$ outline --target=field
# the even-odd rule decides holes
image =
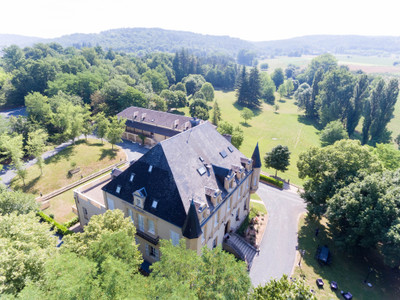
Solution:
[[[307,283],[316,293],[317,298],[322,300],[327,299],[342,299],[339,290],[348,291],[353,295],[355,299],[399,299],[400,295],[400,275],[389,268],[382,265],[380,255],[371,251],[365,253],[361,251],[355,251],[352,255],[337,251],[330,236],[324,219],[321,223],[302,217],[299,224],[299,249],[306,250],[301,262],[301,267],[296,266],[294,272],[294,277],[298,278],[304,276]],[[318,263],[314,256],[318,245],[327,245],[332,253],[332,261],[331,265],[325,266]],[[329,287],[329,281],[336,281],[338,285],[338,291],[332,291]],[[316,285],[316,279],[322,278],[325,284],[323,288],[319,289]],[[368,287],[364,282],[367,277],[373,288]],[[316,238],[315,231],[318,226],[320,232]],[[373,270],[368,276],[369,266]]]
[[[289,179],[293,183],[301,185],[303,181],[299,179],[296,164],[300,153],[306,150],[313,145],[320,146],[318,131],[315,127],[302,117],[302,114],[294,103],[294,99],[284,99],[283,102],[276,101],[280,108],[276,114],[272,106],[264,103],[261,110],[254,111],[255,117],[244,124],[243,120],[240,116],[241,107],[236,105],[236,98],[234,92],[230,92],[216,91],[215,96],[221,109],[222,119],[231,123],[235,126],[239,125],[243,128],[244,134],[244,141],[239,151],[250,158],[258,141],[259,144],[260,154],[263,160],[264,155],[274,147],[280,144],[288,146],[291,153],[291,157],[289,170],[284,173],[278,171],[278,177],[285,179]],[[275,174],[274,170],[263,167],[263,170],[271,174]]]
[[[24,186],[22,180],[17,176],[12,180],[11,187],[16,190],[21,190],[27,193],[31,193],[37,196],[41,193],[44,195],[67,185],[79,179],[102,169],[113,164],[125,159],[125,153],[118,148],[114,152],[111,148],[111,144],[107,143],[101,144],[99,140],[89,139],[88,141],[84,140],[77,141],[74,145],[69,146],[54,156],[46,160],[43,169],[43,174],[41,175],[39,167],[35,165],[27,169],[27,177],[25,180],[26,185]],[[75,168],[80,168],[80,171],[72,176],[68,174],[68,170],[73,169],[72,162],[76,164]]]

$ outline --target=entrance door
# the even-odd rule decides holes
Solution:
[[[230,220],[226,223],[225,228],[224,234],[225,234],[229,233],[230,229]]]

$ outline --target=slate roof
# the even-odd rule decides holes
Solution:
[[[183,227],[189,213],[189,209],[193,199],[196,204],[206,203],[209,207],[205,188],[221,190],[223,200],[230,193],[224,189],[224,177],[231,172],[232,165],[241,166],[241,158],[246,157],[222,136],[217,132],[212,124],[206,122],[159,143],[150,150],[121,174],[102,189],[130,203],[134,202],[132,193],[144,187],[148,194],[143,209],[181,228]],[[151,205],[154,200],[159,201],[155,210]],[[133,182],[129,181],[131,172],[135,174]],[[224,149],[227,155],[224,159],[220,154]],[[119,184],[121,188],[120,193],[116,193],[116,189]],[[151,173],[148,172],[149,165],[153,165]],[[204,168],[202,175],[198,170]],[[229,145],[234,152],[228,151]]]
[[[252,157],[253,163],[253,168],[261,168],[262,165],[260,155],[258,143],[257,144],[254,150],[251,159]]]
[[[201,121],[190,117],[159,111],[157,111],[139,107],[132,106],[128,108],[117,114],[118,117],[122,117],[127,119],[126,125],[129,127],[135,128],[167,136],[173,136],[183,131],[191,128],[198,124]],[[142,117],[145,113],[145,118]]]

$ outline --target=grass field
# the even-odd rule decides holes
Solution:
[[[293,276],[297,278],[304,275],[307,283],[316,293],[317,299],[341,299],[340,290],[349,291],[354,297],[354,299],[400,299],[400,281],[399,274],[384,266],[379,255],[371,251],[364,253],[360,251],[356,251],[352,254],[348,254],[340,252],[336,249],[323,220],[320,224],[302,217],[299,224],[299,230],[298,234],[299,244],[299,249],[304,249],[305,253],[301,262],[301,268],[296,266]],[[314,256],[318,245],[327,245],[332,253],[332,263],[328,266],[321,266],[316,260]],[[373,287],[369,288],[364,282],[368,274],[368,266],[375,270],[368,276],[368,282],[372,283]],[[329,287],[329,281],[336,281],[338,284],[338,291],[334,292]],[[325,286],[319,290],[315,282],[319,278],[323,279]],[[318,237],[315,237],[315,230],[318,226],[319,232]]]
[[[278,171],[278,176],[285,179],[289,179],[293,183],[301,185],[303,181],[298,178],[298,173],[296,164],[300,153],[306,150],[312,145],[319,146],[320,144],[318,134],[319,130],[302,117],[302,113],[297,108],[293,99],[284,99],[283,102],[276,101],[280,108],[276,114],[271,105],[263,104],[261,110],[254,111],[255,117],[244,124],[243,120],[240,116],[241,107],[236,104],[235,92],[230,92],[216,91],[215,96],[221,109],[222,119],[235,125],[239,125],[243,128],[245,140],[239,150],[248,157],[250,158],[258,141],[259,144],[260,154],[263,160],[264,155],[274,147],[280,144],[288,146],[292,154],[291,155],[289,170],[284,173]],[[271,174],[275,174],[274,170],[263,167],[263,170]]]
[[[37,196],[41,193],[44,195],[67,185],[79,179],[102,169],[121,160],[125,159],[125,153],[119,148],[113,151],[111,148],[111,144],[107,143],[102,144],[98,140],[90,139],[88,141],[84,140],[77,141],[74,145],[69,146],[54,156],[46,160],[43,169],[43,174],[41,175],[39,167],[35,165],[27,169],[27,177],[25,180],[26,185],[24,187],[22,180],[17,176],[12,180],[11,187],[16,190],[21,190],[27,193],[31,193]],[[71,165],[72,161],[76,163],[76,168],[80,167],[80,172],[70,176],[67,171],[73,168]]]

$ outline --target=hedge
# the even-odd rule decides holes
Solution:
[[[262,174],[260,174],[260,180],[267,182],[280,188],[283,189],[283,182],[274,178],[266,176]]]
[[[68,221],[63,224],[66,228],[70,228],[71,227],[79,222],[79,220],[78,216],[75,216],[75,217]]]
[[[68,228],[61,224],[60,224],[50,217],[41,211],[40,210],[37,214],[42,220],[52,225],[53,229],[55,226],[57,234],[66,235],[73,233],[73,232],[68,229]]]

